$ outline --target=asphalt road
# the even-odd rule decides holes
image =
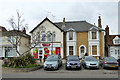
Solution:
[[[43,70],[43,68],[36,71],[28,72],[7,72],[3,71],[2,76],[4,78],[118,78],[118,70],[108,70],[102,69],[100,68],[99,70],[95,69],[86,69],[82,68],[82,70],[65,70],[65,65],[63,65],[59,70],[53,71],[47,71]]]

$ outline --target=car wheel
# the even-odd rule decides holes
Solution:
[[[78,69],[81,70],[81,67]]]
[[[69,70],[67,69],[69,68],[65,67],[66,70]]]
[[[59,70],[59,67],[56,69]]]

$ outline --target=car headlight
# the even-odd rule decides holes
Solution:
[[[68,65],[71,63],[67,62]]]
[[[89,65],[89,63],[84,63],[87,65]]]
[[[51,65],[53,66],[57,66],[59,64],[57,63],[53,64]]]
[[[78,66],[79,65],[82,63],[78,62]]]
[[[47,66],[45,62],[44,65],[45,66]]]

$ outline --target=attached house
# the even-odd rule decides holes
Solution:
[[[76,55],[80,57],[81,59],[86,53],[89,56],[93,56],[97,58],[100,56],[104,57],[104,30],[102,29],[101,20],[100,16],[99,15],[98,23],[98,27],[89,23],[85,21],[65,21],[65,19],[64,17],[63,22],[56,22],[54,23],[47,18],[46,18],[39,24],[30,32],[31,34],[31,43],[33,43],[33,47],[32,53],[34,53],[34,55],[37,55],[36,58],[40,58],[39,57],[41,53],[43,58],[45,53],[54,54],[50,51],[53,51],[55,55],[56,54],[60,53],[61,57],[64,58],[69,55]],[[38,42],[37,45],[36,44],[36,42]],[[35,45],[36,47],[34,48]]]
[[[31,46],[33,47],[32,52],[36,59],[39,59],[41,55],[42,59],[46,56],[44,55],[55,54],[61,55],[62,59],[63,57],[63,46],[64,48],[63,43],[63,30],[56,25],[47,18],[45,18],[42,22],[35,27],[30,33],[31,33],[31,41],[32,45]]]
[[[97,58],[100,56],[102,56],[103,58],[104,54],[104,30],[102,28],[101,23],[101,19],[99,15],[98,23],[98,27],[89,23],[85,21],[66,21],[65,23],[65,19],[64,17],[63,22],[54,23],[62,29],[64,30],[64,57],[68,56],[69,55],[76,55],[80,57],[80,58],[84,57],[85,54],[89,56],[93,56]]]
[[[16,52],[15,46],[16,44],[15,45],[16,41],[16,37],[20,38],[19,39],[18,46],[17,44],[17,49],[19,52],[21,54],[27,51],[28,49],[29,51],[29,47],[27,46],[30,46],[30,36],[26,34],[26,30],[24,28],[23,32],[17,30],[13,30],[7,31],[2,32],[2,36],[0,37],[1,41],[0,39],[0,44],[1,48],[0,49],[3,51],[0,53],[0,57],[2,58],[6,58],[7,56],[7,58],[12,57],[16,57],[20,55]]]
[[[116,59],[120,59],[120,35],[109,35],[109,29],[108,24],[105,29],[106,34],[105,37],[105,56],[111,56],[115,58]]]

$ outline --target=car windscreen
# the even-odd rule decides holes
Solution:
[[[80,59],[77,57],[68,57],[67,60],[70,61],[78,61]]]
[[[93,57],[86,57],[86,59],[84,60],[89,61],[96,61],[98,60]]]
[[[50,56],[45,60],[48,61],[57,61],[58,59],[58,57]]]
[[[116,59],[112,57],[107,57],[106,56],[105,61],[116,61]]]

